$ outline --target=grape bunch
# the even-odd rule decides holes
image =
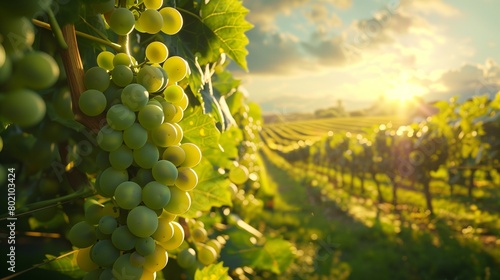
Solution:
[[[85,90],[78,100],[79,110],[89,117],[102,117],[106,121],[97,134],[96,141],[100,150],[96,157],[96,165],[99,169],[95,181],[95,187],[102,200],[89,202],[85,209],[85,220],[74,225],[68,233],[68,238],[74,246],[80,248],[77,258],[79,266],[87,272],[85,279],[154,279],[156,271],[162,270],[168,262],[168,251],[177,249],[184,241],[184,229],[175,219],[189,210],[192,202],[189,192],[198,185],[198,177],[193,168],[201,161],[201,151],[195,144],[183,142],[183,130],[179,124],[189,103],[188,97],[178,82],[185,78],[189,70],[187,62],[181,56],[169,55],[169,48],[161,41],[152,41],[145,47],[145,62],[138,64],[135,58],[126,53],[101,52],[97,57],[97,65],[87,70],[84,77]],[[182,28],[182,17],[178,11],[170,7],[162,8],[162,1],[143,1],[145,7],[137,19],[129,8],[100,7],[107,17],[111,30],[121,36],[126,36],[135,28],[137,32],[174,34]]]
[[[188,224],[190,231],[190,236],[193,246],[182,249],[177,256],[177,262],[180,267],[187,269],[197,268],[201,266],[205,266],[214,263],[219,258],[221,250],[226,241],[223,237],[219,236],[215,238],[210,239],[207,231],[204,226],[203,222],[189,219],[187,224]]]
[[[35,12],[47,10],[52,2],[50,1],[23,1],[23,9],[16,8],[14,4],[4,1],[0,6],[0,119],[6,123],[16,124],[24,128],[31,127],[39,123],[44,117],[46,113],[46,104],[39,91],[47,89],[56,83],[59,77],[60,70],[56,61],[48,54],[42,51],[33,50],[33,44],[35,40],[35,29],[32,23],[31,19]]]

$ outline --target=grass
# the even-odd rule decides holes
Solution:
[[[399,190],[399,207],[386,203],[377,203],[374,182],[366,181],[366,193],[361,197],[358,184],[352,193],[346,188],[334,188],[319,171],[302,166],[292,166],[273,153],[266,153],[264,157],[271,187],[275,187],[276,193],[274,211],[266,211],[261,218],[266,224],[296,244],[298,258],[287,274],[279,279],[500,279],[500,243],[497,238],[500,232],[498,197],[500,190],[491,184],[476,190],[476,200],[468,200],[460,189],[454,197],[449,195],[449,189],[443,180],[435,180],[432,185],[433,192],[438,194],[433,201],[436,214],[433,218],[426,213],[424,197],[421,193],[406,189]],[[391,187],[386,184],[381,187],[386,200],[391,200]],[[317,181],[311,184],[302,183],[305,177]]]

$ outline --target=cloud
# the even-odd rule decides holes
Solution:
[[[471,96],[484,95],[488,95],[491,99],[500,89],[500,66],[490,58],[483,64],[476,65],[470,64],[465,64],[459,68],[446,71],[436,80],[422,79],[417,81],[422,85],[428,88],[429,93],[425,99],[432,100],[447,99],[454,96],[458,96],[461,101],[471,97]]]

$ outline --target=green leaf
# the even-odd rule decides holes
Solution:
[[[214,119],[210,116],[203,113],[201,107],[197,106],[195,107],[191,107],[184,111],[184,118],[179,124],[182,128],[184,133],[183,142],[190,142],[196,144],[201,150],[203,155],[207,151],[213,149],[218,150],[222,152],[219,143],[220,133],[216,127]]]
[[[194,279],[195,280],[227,280],[231,279],[228,274],[228,268],[223,266],[223,262],[218,262],[220,263],[209,265],[200,270],[198,269],[195,274]]]
[[[188,212],[182,216],[189,217],[195,217],[199,216],[200,211],[203,212],[209,211],[213,207],[228,206],[232,206],[232,195],[229,186],[230,182],[226,177],[215,170],[211,164],[206,159],[202,159],[199,165],[194,168],[197,174],[199,179],[197,187],[189,193],[192,199],[192,204]]]
[[[185,42],[190,45],[193,53],[200,53],[200,64],[205,65],[218,60],[222,50],[242,68],[247,70],[246,56],[248,52],[245,48],[249,41],[244,33],[254,27],[244,19],[248,11],[239,0],[219,0],[217,1],[202,1],[199,15],[188,9],[179,9],[184,19],[184,25],[180,33],[180,35]]]
[[[263,270],[268,270],[276,274],[280,274],[284,272],[294,259],[294,255],[292,251],[292,244],[285,240],[278,238],[269,238],[262,244],[255,244],[252,240],[253,235],[246,231],[233,227],[224,232],[229,236],[226,244],[221,252],[221,258],[226,260],[226,264],[232,269],[243,266],[248,266]]]
[[[232,93],[240,86],[241,82],[240,80],[234,78],[231,72],[226,70],[220,70],[216,69],[216,72],[214,76],[213,74],[212,81],[213,87],[219,91],[221,95],[225,96]]]
[[[53,255],[46,254],[46,261],[50,261],[43,265],[41,268],[54,271],[57,271],[73,278],[77,278],[81,279],[86,273],[86,272],[80,269],[77,264],[76,257],[76,252],[70,254],[63,257],[57,257]]]
[[[294,258],[291,248],[292,245],[287,241],[282,239],[268,239],[265,244],[260,255],[259,259],[255,261],[255,266],[265,270],[269,270],[277,274],[282,274],[292,262]]]

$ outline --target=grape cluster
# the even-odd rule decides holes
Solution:
[[[208,233],[204,226],[203,222],[190,219],[188,220],[188,224],[190,231],[190,237],[194,248],[190,247],[185,248],[180,251],[177,256],[177,262],[179,266],[186,269],[195,268],[208,265],[214,263],[219,258],[222,247],[225,243],[225,239],[219,235],[216,239],[211,239],[208,237]]]
[[[97,57],[97,65],[87,70],[84,77],[85,90],[78,100],[79,110],[89,117],[100,116],[107,120],[97,134],[96,141],[100,150],[96,158],[96,165],[100,170],[96,176],[95,187],[103,202],[92,201],[85,209],[85,220],[73,225],[67,236],[74,246],[80,248],[77,259],[80,267],[88,272],[85,279],[154,279],[156,271],[163,269],[168,261],[168,251],[176,249],[184,242],[184,228],[174,219],[188,211],[191,205],[190,191],[197,187],[198,177],[193,168],[201,161],[201,150],[193,143],[182,143],[183,131],[179,124],[189,103],[187,95],[178,83],[188,74],[188,63],[180,56],[169,56],[168,46],[159,41],[152,41],[145,49],[145,62],[138,64],[135,58],[125,53],[101,52]],[[160,8],[163,1],[143,1],[144,7],[137,20],[128,8],[100,7],[109,15],[108,22],[112,31],[121,36],[129,34],[135,28],[138,32],[175,34],[182,26],[182,17],[178,11],[170,7]]]
[[[13,123],[23,127],[30,127],[36,125],[44,118],[46,111],[46,105],[44,100],[37,92],[48,88],[55,84],[59,77],[60,70],[55,60],[48,53],[33,50],[32,47],[35,40],[35,29],[31,21],[33,14],[38,11],[43,11],[49,8],[51,1],[33,1],[33,3],[27,2],[23,9],[19,9],[8,3],[0,3],[0,118],[9,123]]]

